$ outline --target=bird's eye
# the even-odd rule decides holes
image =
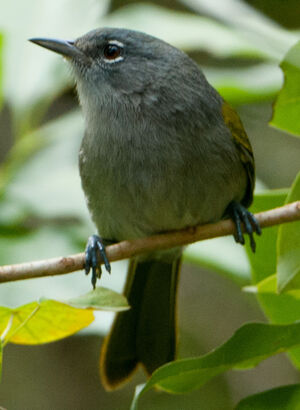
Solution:
[[[120,57],[122,49],[121,47],[115,44],[107,44],[105,47],[103,52],[105,59],[112,61],[118,59],[116,58]]]

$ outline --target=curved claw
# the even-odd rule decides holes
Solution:
[[[105,267],[109,274],[110,272],[111,274],[111,267],[106,254],[105,247],[103,243],[99,237],[98,236],[97,245],[98,249],[103,260]]]
[[[91,280],[94,290],[95,288],[97,279],[100,278],[102,273],[100,261],[100,257],[102,258],[106,269],[110,274],[111,268],[105,251],[105,247],[101,238],[97,235],[91,235],[88,239],[85,251],[85,273],[88,274],[92,268],[92,276]]]
[[[251,249],[254,253],[256,249],[256,245],[253,234],[255,233],[261,236],[261,229],[258,222],[252,213],[247,210],[244,206],[237,202],[232,201],[228,208],[228,212],[235,224],[236,228],[235,241],[243,245],[244,245],[245,241],[243,234],[242,229],[241,223],[244,223],[245,231],[248,235],[250,240],[250,245]]]

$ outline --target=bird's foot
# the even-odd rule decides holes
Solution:
[[[233,201],[230,204],[227,210],[228,214],[232,219],[235,224],[236,228],[236,232],[234,236],[236,242],[244,245],[245,241],[244,236],[242,230],[242,222],[244,225],[246,234],[248,234],[250,241],[250,245],[251,249],[254,253],[256,249],[256,244],[253,235],[255,233],[260,236],[262,232],[259,224],[257,220],[253,214],[247,210],[244,206],[237,202]]]
[[[96,286],[97,277],[100,279],[102,271],[101,268],[101,262],[100,264],[101,258],[104,263],[106,269],[110,274],[111,270],[111,267],[106,254],[105,247],[103,240],[97,235],[91,235],[88,239],[85,251],[85,273],[88,274],[92,268],[92,276],[91,280],[94,290]]]

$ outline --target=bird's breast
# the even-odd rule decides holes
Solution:
[[[99,232],[104,238],[119,240],[141,237],[159,232],[179,229],[196,224],[210,222],[220,219],[227,205],[232,199],[241,200],[246,187],[246,175],[235,149],[227,135],[224,140],[214,145],[214,138],[219,138],[212,132],[209,139],[205,137],[176,134],[176,130],[165,129],[164,132],[160,129],[155,130],[155,126],[146,127],[136,122],[134,127],[129,124],[122,130],[119,126],[114,128],[114,132],[106,132],[102,129],[93,134],[86,134],[82,142],[79,158],[82,183],[90,212]]]

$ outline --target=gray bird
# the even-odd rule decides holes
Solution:
[[[254,232],[260,234],[259,224],[246,208],[252,203],[254,184],[254,161],[251,146],[238,115],[209,84],[197,64],[184,53],[161,40],[143,33],[126,29],[102,28],[90,32],[74,41],[38,38],[31,41],[65,56],[71,65],[85,121],[85,132],[79,155],[80,173],[89,211],[101,237],[94,235],[89,238],[86,251],[86,273],[92,268],[93,287],[101,272],[98,261],[100,252],[109,271],[110,267],[105,254],[105,242],[139,238],[159,233],[217,221],[230,216],[236,224],[236,242],[245,243],[241,228],[242,221],[250,238],[251,248],[255,251]],[[148,374],[165,363],[174,360],[176,352],[176,293],[180,268],[181,248],[141,256],[131,260],[125,290],[131,309],[116,316],[112,329],[103,346],[100,365],[103,384],[108,389],[113,389],[127,380],[140,362]]]

